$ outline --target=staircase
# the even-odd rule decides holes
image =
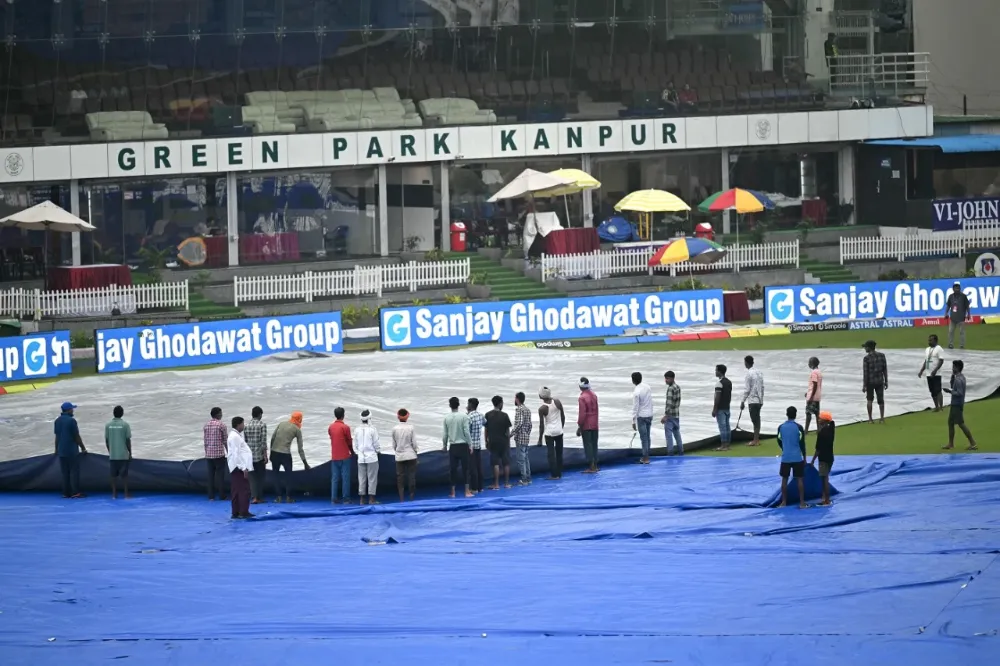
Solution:
[[[854,274],[847,268],[839,264],[826,263],[804,258],[800,258],[800,268],[806,270],[805,280],[807,284],[828,283],[857,282],[862,282],[861,278]]]
[[[243,312],[238,308],[228,305],[221,305],[211,301],[205,297],[202,293],[189,285],[189,311],[191,316],[201,321],[215,319],[221,319],[236,318],[244,316]]]
[[[468,258],[470,262],[470,270],[472,274],[485,273],[485,279],[484,284],[491,288],[491,298],[498,300],[524,300],[559,297],[564,295],[535,281],[512,269],[504,267],[500,263],[476,253],[446,253],[445,259],[461,259]]]

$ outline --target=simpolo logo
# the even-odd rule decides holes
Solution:
[[[411,344],[411,338],[410,315],[409,311],[392,311],[383,315],[384,343],[386,347],[407,346]]]
[[[790,289],[773,289],[768,291],[768,323],[790,323],[794,321],[794,292]]]
[[[539,342],[535,343],[535,347],[540,349],[553,348],[569,348],[573,345],[570,341],[566,340],[567,341],[549,341]]]
[[[47,373],[47,347],[45,338],[26,339],[22,345],[24,372],[25,376],[39,376]]]

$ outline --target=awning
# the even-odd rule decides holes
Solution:
[[[877,140],[865,142],[869,145],[876,145],[920,149],[938,149],[945,153],[971,153],[1000,151],[1000,135],[976,134],[965,135],[921,138],[909,140],[905,139]]]

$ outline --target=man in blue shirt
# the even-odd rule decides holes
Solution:
[[[780,425],[778,429],[778,442],[782,451],[780,469],[781,481],[781,502],[778,508],[787,506],[787,489],[789,474],[792,473],[797,482],[800,502],[798,508],[808,508],[805,498],[804,487],[805,457],[805,434],[803,428],[796,422],[797,410],[793,405],[786,410],[787,421]]]
[[[61,415],[54,421],[55,453],[59,460],[62,476],[63,498],[81,498],[85,495],[79,491],[79,462],[78,455],[86,454],[87,450],[82,441],[74,414],[75,405],[69,402],[64,402],[61,406]]]

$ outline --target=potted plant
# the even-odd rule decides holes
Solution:
[[[466,291],[469,298],[475,300],[484,300],[489,298],[491,294],[491,287],[486,283],[487,275],[483,270],[471,273],[466,287]]]

